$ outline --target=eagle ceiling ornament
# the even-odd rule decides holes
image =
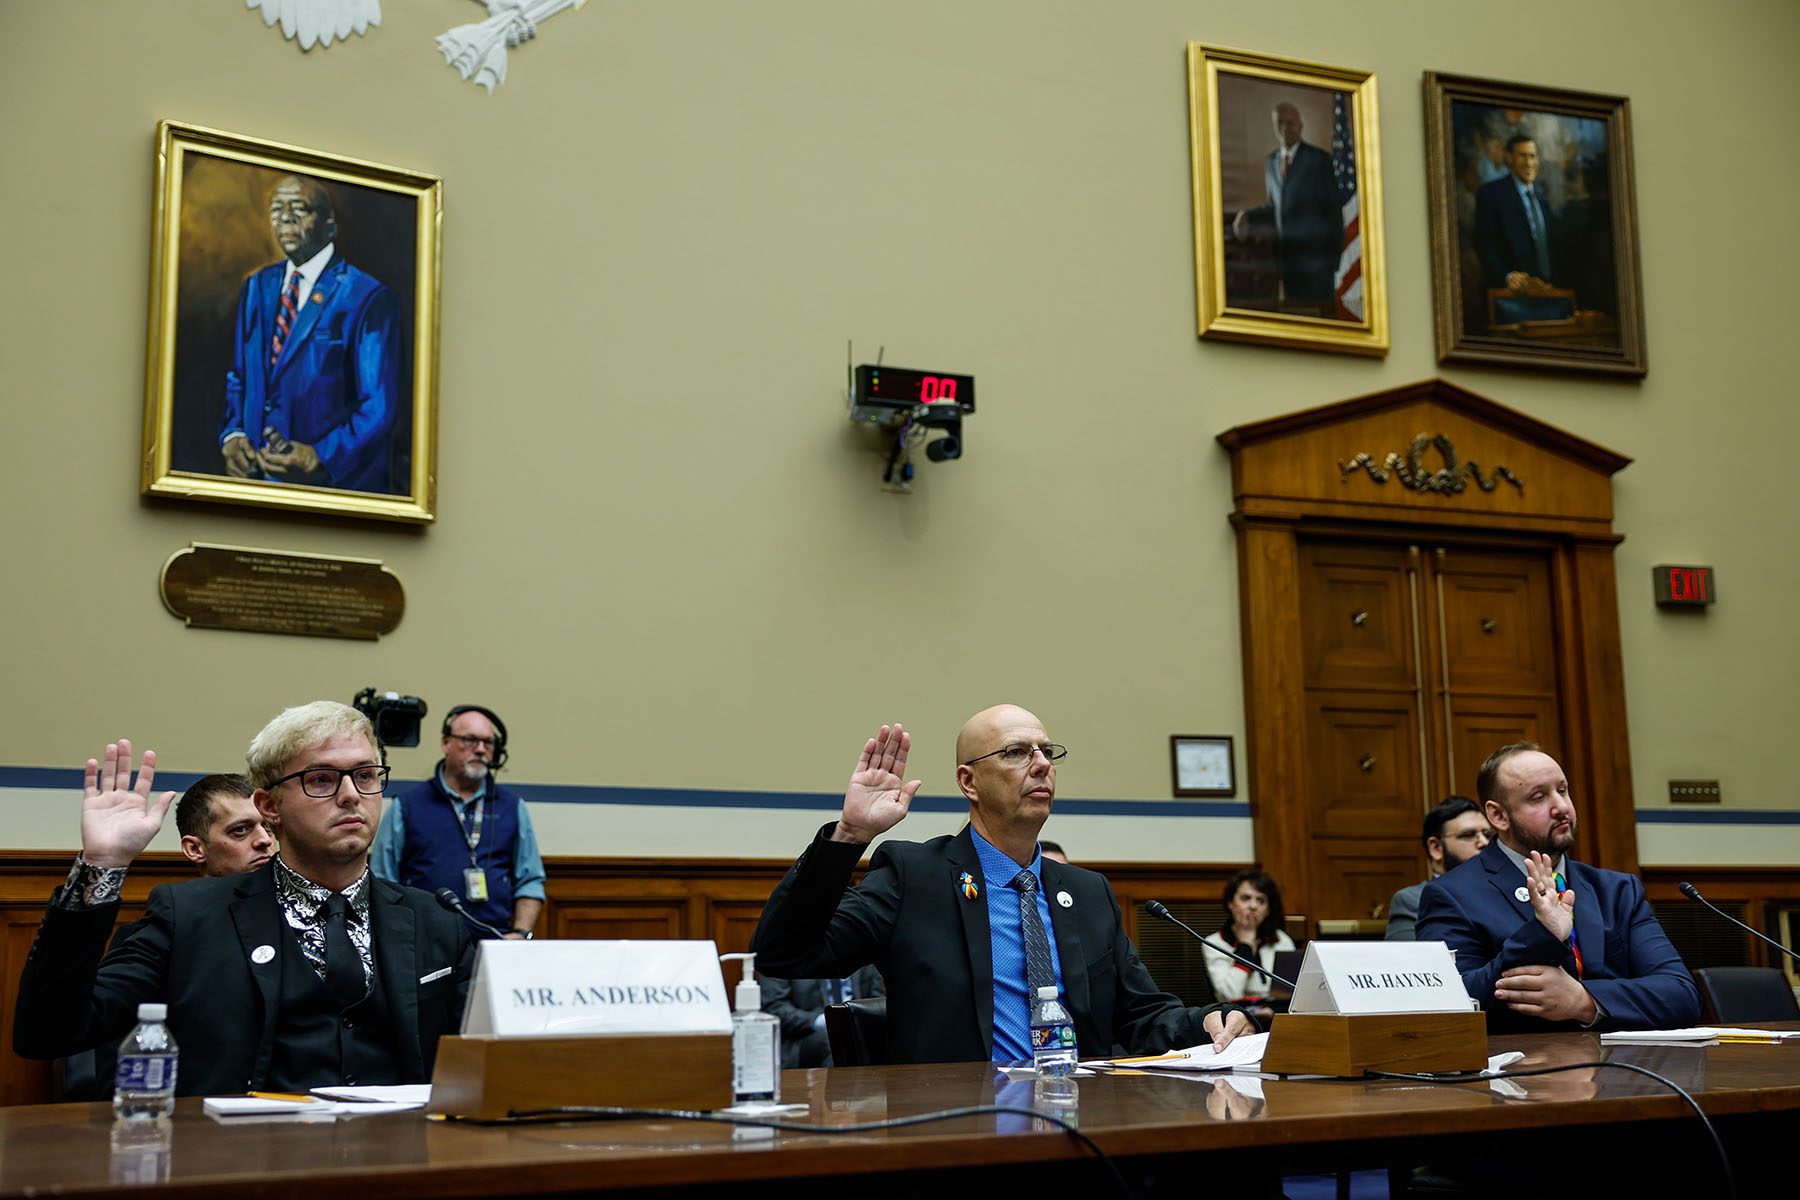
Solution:
[[[496,85],[506,81],[507,52],[536,36],[539,23],[566,9],[582,7],[587,0],[480,0],[489,14],[486,20],[457,26],[438,36],[435,44],[447,63],[464,77],[491,93]],[[279,23],[284,36],[299,43],[303,50],[330,46],[334,40],[345,40],[353,33],[360,35],[381,22],[380,0],[244,0],[248,9],[260,9],[266,27]]]
[[[245,0],[247,9],[260,9],[266,26],[273,27],[279,20],[284,38],[298,40],[302,50],[311,50],[314,46],[329,47],[334,40],[346,40],[351,33],[364,34],[370,26],[379,26],[381,18],[379,0]]]

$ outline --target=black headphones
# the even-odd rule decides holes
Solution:
[[[489,767],[490,771],[499,771],[506,763],[508,735],[505,724],[498,715],[491,710],[481,705],[459,705],[449,710],[444,719],[442,726],[442,737],[452,737],[452,726],[455,719],[461,715],[472,712],[480,714],[487,718],[494,728],[496,739],[493,759]]]

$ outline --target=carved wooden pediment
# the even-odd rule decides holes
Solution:
[[[1611,531],[1611,476],[1632,461],[1625,456],[1443,380],[1434,379],[1229,429],[1217,437],[1232,455],[1234,508],[1242,517],[1319,517],[1595,533]]]

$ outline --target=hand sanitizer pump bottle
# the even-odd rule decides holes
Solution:
[[[743,976],[735,991],[735,1004],[732,1020],[733,1104],[777,1104],[780,1098],[780,1024],[776,1017],[761,1010],[761,990],[754,973],[754,953],[721,955],[721,960],[742,960]]]

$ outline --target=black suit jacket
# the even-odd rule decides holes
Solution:
[[[1280,178],[1279,149],[1265,156],[1265,185],[1269,202],[1250,210],[1251,219],[1272,222],[1277,228],[1279,269],[1285,294],[1288,300],[1321,302],[1335,297],[1335,279],[1343,248],[1343,221],[1330,153],[1317,146],[1301,141],[1296,150],[1285,182]]]
[[[283,955],[300,953],[285,929],[270,865],[244,876],[201,879],[159,886],[151,892],[144,918],[123,930],[109,952],[106,943],[117,915],[116,903],[76,912],[52,907],[45,915],[21,976],[14,1026],[14,1051],[27,1058],[52,1058],[118,1042],[134,1026],[139,1003],[164,1002],[180,1053],[180,1094],[228,1094],[263,1088],[275,1039],[280,1035],[279,991]],[[463,920],[439,907],[432,895],[370,876],[370,915],[375,964],[385,988],[402,1080],[429,1082],[439,1036],[458,1030],[473,963],[472,943]],[[255,951],[265,945],[275,953],[258,964]]]
[[[827,824],[770,897],[753,940],[758,967],[788,977],[841,977],[870,962],[880,969],[887,985],[887,1044],[893,1063],[990,1060],[993,1031],[992,947],[985,898],[966,899],[959,879],[964,871],[980,882],[981,865],[968,830],[922,843],[888,841],[880,845],[860,886],[845,890],[865,846],[830,841]],[[1190,1008],[1157,988],[1124,930],[1118,902],[1103,875],[1046,859],[1042,868],[1065,990],[1082,1057],[1111,1055],[1118,1046],[1132,1053],[1153,1053],[1210,1040],[1200,1022],[1214,1007]],[[1066,908],[1056,900],[1061,892],[1072,900]]]
[[[829,1001],[829,979],[788,979],[764,975],[761,981],[764,1010],[779,1019],[781,1031],[781,1057],[784,1068],[815,1065],[801,1062],[801,1046],[810,1038],[824,1038],[824,1031],[814,1029],[814,1020],[821,1015]],[[865,967],[852,974],[854,996],[861,998],[885,996],[885,984],[880,974],[874,967]],[[829,1052],[826,1047],[819,1048],[828,1066]]]
[[[1481,186],[1476,193],[1475,241],[1487,287],[1505,287],[1508,274],[1517,270],[1539,277],[1535,242],[1515,177],[1510,173]],[[1534,182],[1532,188],[1543,218],[1550,275],[1546,282],[1560,282],[1557,249],[1558,215],[1552,209],[1542,186]]]

